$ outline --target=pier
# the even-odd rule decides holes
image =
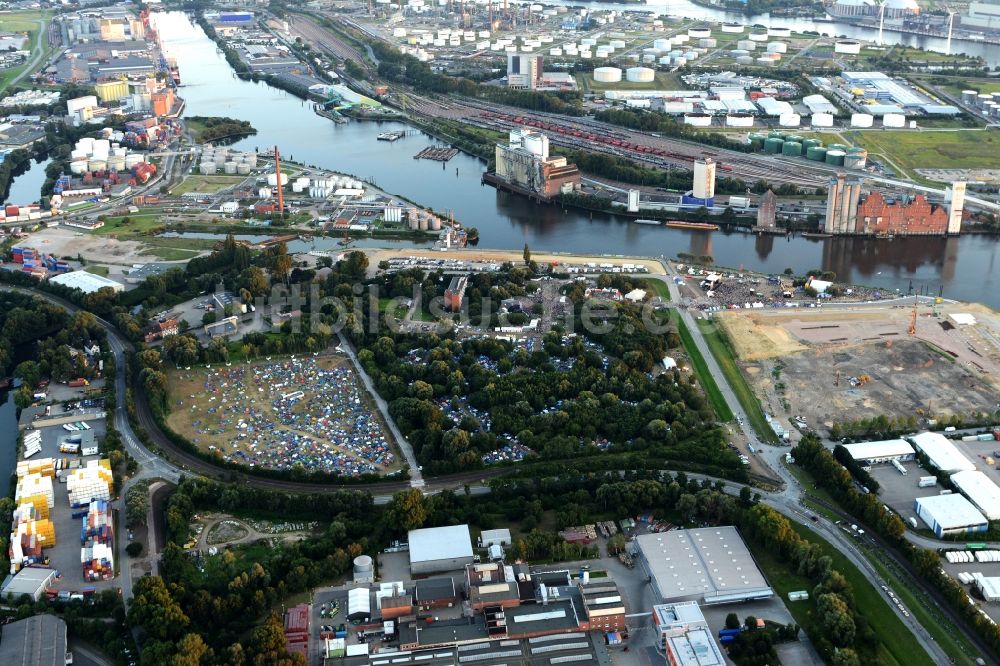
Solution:
[[[459,150],[449,147],[442,147],[428,146],[415,155],[413,159],[426,159],[443,162],[447,162],[458,154]]]

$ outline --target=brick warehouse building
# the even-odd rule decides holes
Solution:
[[[944,234],[948,233],[949,214],[946,206],[930,204],[922,194],[916,195],[913,199],[899,198],[889,203],[880,192],[873,192],[858,205],[857,226],[858,233],[873,234],[877,235],[884,234],[916,235],[927,234]]]

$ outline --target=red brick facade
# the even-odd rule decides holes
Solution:
[[[857,233],[880,235],[885,234],[913,235],[928,234],[946,234],[948,229],[948,212],[945,206],[935,206],[929,203],[923,195],[917,195],[909,203],[898,201],[890,205],[880,193],[874,191],[858,206]]]

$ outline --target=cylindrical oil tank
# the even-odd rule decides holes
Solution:
[[[728,33],[738,34],[744,32],[744,25],[739,23],[724,23],[721,27],[722,32]]]
[[[70,166],[70,170],[72,174],[77,175],[81,175],[87,172],[88,162],[85,158],[82,160],[78,160],[71,162]]]
[[[787,44],[783,42],[777,41],[768,43],[766,48],[769,53],[780,53],[782,54],[787,53]]]
[[[777,64],[777,60],[772,57],[758,57],[756,60],[757,63],[764,66],[773,66]]]
[[[233,175],[237,173],[237,163],[232,161],[226,161],[224,164],[224,173],[228,175]]]
[[[864,113],[853,113],[851,117],[851,127],[872,127],[875,118],[870,114]]]
[[[835,53],[856,55],[860,54],[861,44],[858,40],[842,39],[835,42]]]
[[[738,40],[736,44],[737,48],[742,50],[749,51],[755,50],[757,46],[757,42],[747,39]]]
[[[851,169],[864,169],[866,166],[867,160],[865,155],[858,155],[846,154],[844,160],[844,167]]]
[[[819,146],[813,146],[806,149],[806,155],[807,159],[820,162],[826,161],[825,160],[827,152],[826,148]]]
[[[815,127],[832,127],[833,125],[834,116],[829,113],[816,113],[811,116],[811,124]]]
[[[294,181],[292,185],[292,189],[293,193],[302,193],[306,189],[299,181]]]
[[[419,230],[419,219],[418,214],[414,211],[410,211],[408,219],[408,226],[410,230]]]
[[[125,167],[130,169],[134,166],[144,161],[143,156],[135,153],[132,153],[125,156]]]
[[[768,40],[768,36],[766,32],[753,32],[748,35],[750,40],[757,42],[765,42]]]
[[[768,138],[775,138],[784,139],[787,133],[779,130],[773,130],[767,133]]]
[[[749,66],[753,64],[754,60],[750,55],[746,55],[744,56],[739,56],[735,58],[735,62],[740,65]]]
[[[798,114],[792,113],[790,114],[782,114],[779,118],[779,125],[785,127],[799,127],[801,120],[801,116]]]
[[[442,223],[440,218],[435,215],[431,215],[428,224],[428,229],[432,231],[439,231],[442,227]]]
[[[278,184],[277,174],[272,173],[267,175],[267,184],[273,187]],[[288,175],[283,173],[281,176],[281,185],[283,186],[287,185],[289,180]]]
[[[784,142],[782,138],[770,137],[764,141],[764,151],[769,154],[777,154],[781,153],[783,144]]]
[[[700,127],[707,127],[711,125],[712,119],[712,115],[701,113],[690,113],[684,115],[684,124]]]
[[[374,570],[372,557],[363,554],[356,557],[353,562],[353,570],[354,574],[371,574]]]
[[[825,162],[830,165],[837,166],[843,166],[846,154],[843,150],[828,150],[825,158]]]
[[[109,170],[113,170],[117,172],[121,172],[125,170],[126,166],[125,157],[123,156],[110,156],[107,161]]]
[[[789,37],[791,34],[791,29],[783,27],[768,27],[767,34],[772,37]]]
[[[622,69],[615,67],[599,67],[594,69],[593,75],[595,82],[608,83],[614,83],[622,81]]]
[[[963,103],[968,104],[974,103],[979,93],[975,90],[963,90],[961,93],[961,98]]]
[[[754,151],[759,151],[763,149],[766,138],[765,136],[759,133],[750,133],[748,136],[748,142]]]
[[[827,148],[831,150],[838,150],[846,152],[849,147],[845,144],[839,143],[828,144]]]
[[[657,57],[656,55],[646,54],[642,56],[642,62],[648,64],[655,64]]]
[[[822,145],[822,143],[819,139],[809,138],[801,141],[803,148],[806,152],[809,148]]]
[[[106,160],[102,159],[92,159],[88,161],[88,170],[93,172],[96,171],[106,171],[108,167]]]
[[[754,116],[750,114],[728,114],[726,117],[726,126],[733,127],[752,127],[754,122]]]
[[[419,229],[426,232],[429,228],[429,222],[427,217],[421,216],[419,222]]]
[[[660,51],[669,51],[672,47],[672,43],[670,39],[655,39],[652,47]]]
[[[715,38],[702,38],[698,40],[698,46],[706,48],[713,48],[717,47],[718,43]]]
[[[798,157],[802,155],[802,144],[795,141],[785,141],[782,146],[782,155],[787,156]]]
[[[735,49],[730,51],[730,55],[732,58],[749,57],[749,51],[742,49]]]
[[[214,161],[212,162],[201,162],[199,170],[202,175],[213,175],[217,172],[217,168]]]
[[[639,82],[646,83],[653,82],[655,78],[655,70],[644,67],[632,67],[627,70],[626,75],[627,81],[632,82]]]
[[[255,153],[247,153],[244,158],[245,163],[249,164],[252,168],[256,168],[258,164],[258,155]]]
[[[786,142],[788,141],[802,143],[803,139],[800,135],[796,134],[790,134],[785,137]]]
[[[707,38],[711,38],[711,28],[706,26],[700,27],[695,27],[688,29],[687,33],[689,37],[696,39]]]
[[[251,171],[250,165],[241,162],[237,164],[237,174],[242,175],[249,175]]]

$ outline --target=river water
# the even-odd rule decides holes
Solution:
[[[818,240],[759,237],[742,233],[705,233],[634,224],[620,218],[532,204],[522,197],[499,192],[479,182],[486,165],[477,159],[461,154],[443,166],[411,157],[421,149],[437,141],[424,135],[412,135],[395,142],[376,141],[378,132],[406,127],[399,123],[351,122],[340,126],[314,114],[307,103],[265,84],[242,81],[235,76],[213,42],[181,12],[154,14],[166,51],[177,59],[184,84],[180,91],[187,103],[186,115],[228,116],[250,121],[259,133],[234,145],[239,150],[263,149],[275,143],[287,157],[373,181],[381,188],[442,212],[451,211],[462,224],[479,227],[482,247],[520,250],[526,242],[533,250],[654,256],[684,253],[714,256],[717,265],[778,273],[789,267],[799,272],[815,268],[834,271],[841,280],[906,291],[909,286],[948,297],[977,301],[1000,307],[1000,279],[992,271],[1000,246],[991,238],[973,235],[956,238],[911,238],[889,241],[858,238],[837,238]],[[318,239],[316,249],[337,247],[332,239]],[[392,241],[378,241],[378,245],[391,245]]]
[[[29,169],[12,180],[6,202],[20,205],[33,203],[38,200],[41,194],[41,188],[46,178],[45,170],[52,160],[48,159],[38,162],[32,159]]]

